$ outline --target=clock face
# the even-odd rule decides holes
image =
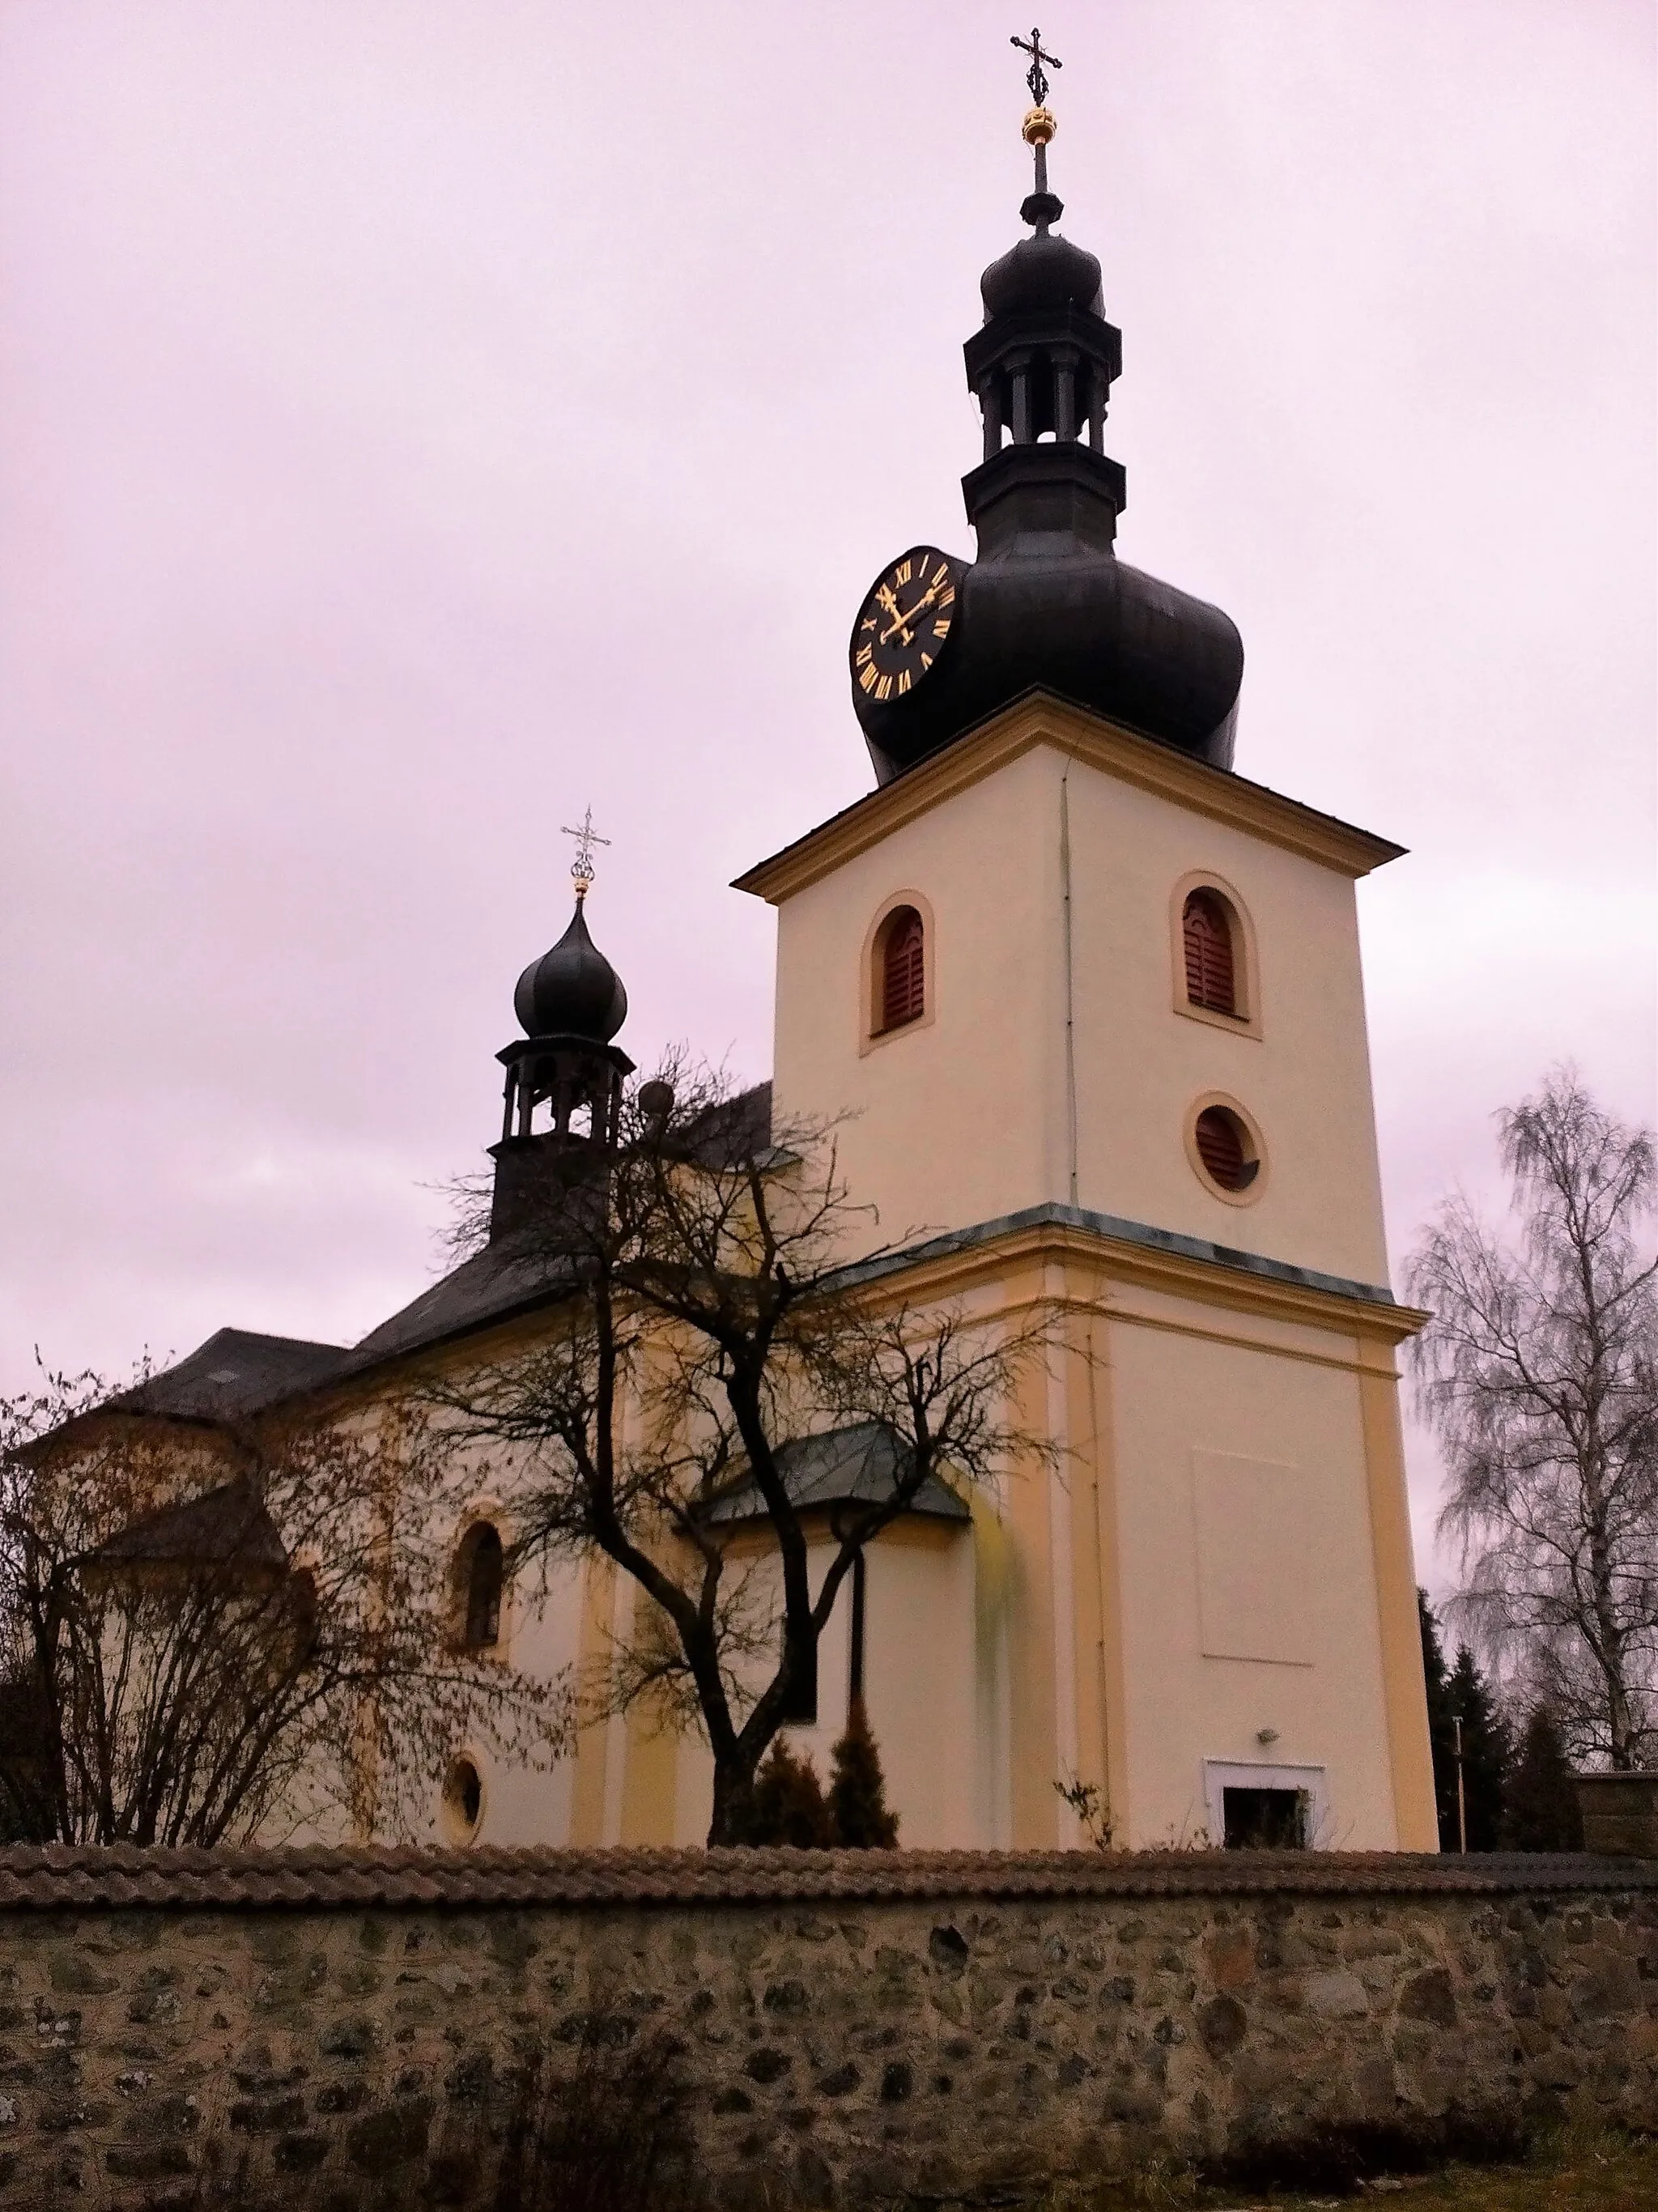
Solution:
[[[886,702],[906,695],[920,683],[947,647],[957,611],[957,592],[961,574],[958,565],[934,547],[916,547],[893,564],[870,590],[855,623],[850,650],[853,683],[872,700]]]

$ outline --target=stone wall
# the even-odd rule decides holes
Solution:
[[[1243,1854],[1141,1856],[756,1852],[185,1853],[0,1850],[0,2208],[59,2201],[121,2208],[216,2201],[350,2208],[434,2200],[483,2203],[513,2091],[526,2066],[566,2077],[585,2043],[617,2050],[665,2030],[680,2044],[701,2166],[730,2206],[981,2198],[1051,2174],[1100,2174],[1158,2153],[1186,2156],[1329,2124],[1497,2109],[1548,2119],[1576,2106],[1631,2125],[1658,2126],[1658,1868],[1601,1859],[1458,1860]]]

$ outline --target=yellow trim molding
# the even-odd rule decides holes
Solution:
[[[1038,746],[1048,745],[1120,780],[1163,796],[1200,815],[1231,824],[1353,878],[1400,856],[1406,848],[1226,771],[1218,769],[1047,694],[1034,692],[733,880],[733,886],[779,905],[961,791]]]

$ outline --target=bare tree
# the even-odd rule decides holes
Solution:
[[[1552,1706],[1576,1756],[1605,1758],[1618,1770],[1639,1765],[1653,1749],[1658,1638],[1658,1316],[1650,1233],[1655,1166],[1651,1134],[1624,1127],[1594,1102],[1571,1070],[1552,1073],[1538,1095],[1500,1115],[1501,1144],[1518,1235],[1506,1240],[1489,1228],[1460,1194],[1446,1204],[1406,1266],[1408,1293],[1435,1316],[1412,1348],[1419,1403],[1442,1443],[1450,1486],[1439,1525],[1461,1547],[1466,1583],[1455,1603],[1474,1630]]]
[[[780,1727],[816,1708],[817,1642],[863,1547],[940,1481],[962,1492],[988,1482],[1015,1460],[1051,1457],[1047,1442],[1022,1430],[1012,1413],[1018,1367],[1046,1341],[1040,1318],[981,1324],[958,1309],[918,1308],[896,1291],[884,1249],[849,1270],[843,1257],[857,1209],[838,1173],[832,1128],[762,1127],[720,1079],[677,1066],[625,1098],[615,1149],[519,1235],[567,1291],[554,1324],[534,1346],[429,1385],[427,1397],[452,1428],[494,1454],[493,1480],[514,1502],[517,1564],[604,1557],[633,1580],[642,1602],[584,1692],[590,1716],[649,1699],[703,1731],[714,1757],[713,1844],[742,1843],[751,1832],[756,1769]],[[809,1540],[811,1452],[826,1436],[859,1457],[859,1478],[834,1502],[826,1560],[814,1586]]]
[[[240,1430],[157,1419],[90,1377],[46,1376],[33,1394],[0,1403],[0,1814],[11,1832],[39,1840],[210,1844],[345,1821],[359,1832],[407,1829],[432,1796],[434,1759],[471,1726],[485,1727],[524,1757],[550,1756],[562,1743],[564,1685],[528,1680],[460,1648],[447,1548],[462,1475],[434,1447],[417,1410],[390,1407],[371,1433],[339,1421],[288,1419]]]

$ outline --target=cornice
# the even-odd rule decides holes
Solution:
[[[873,1294],[932,1300],[975,1289],[1021,1268],[1039,1268],[1053,1262],[1094,1270],[1108,1279],[1277,1321],[1397,1344],[1418,1333],[1430,1317],[1424,1311],[1399,1304],[1384,1288],[1339,1279],[1114,1218],[1049,1203],[850,1266],[838,1281],[847,1291],[866,1288]]]
[[[732,886],[779,905],[922,815],[1040,745],[1049,745],[1108,775],[1238,828],[1354,879],[1402,855],[1406,848],[1243,778],[1193,758],[1040,690],[1028,696],[734,879]]]

